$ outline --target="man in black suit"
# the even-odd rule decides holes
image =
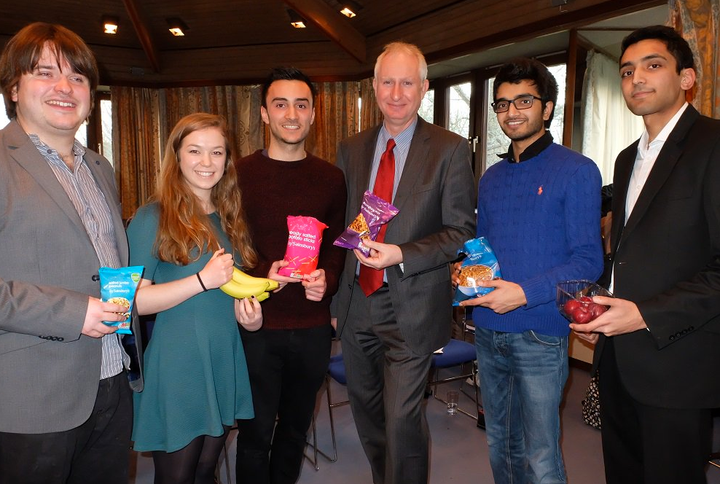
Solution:
[[[383,242],[366,242],[372,253],[366,258],[358,251],[348,253],[334,306],[347,372],[350,403],[363,447],[371,465],[374,484],[419,484],[427,482],[429,434],[422,401],[433,352],[449,341],[451,330],[451,289],[449,264],[464,241],[473,237],[475,194],[467,140],[442,128],[425,122],[416,114],[428,86],[426,62],[416,46],[398,42],[387,46],[377,60],[373,84],[379,107],[384,117],[384,123],[341,142],[336,163],[344,172],[348,189],[347,224],[358,215],[365,190],[372,190],[399,208],[399,214],[387,224]]]
[[[670,27],[654,26],[637,30],[623,40],[620,67],[623,94],[630,111],[643,117],[646,129],[639,141],[624,150],[616,160],[614,179],[611,288],[617,298],[595,298],[596,302],[609,305],[609,310],[589,325],[571,324],[572,329],[592,342],[600,333],[594,364],[599,369],[603,446],[607,483],[689,484],[706,482],[704,467],[711,449],[711,408],[720,406],[720,214],[720,122],[702,116],[686,102],[686,93],[693,88],[696,77],[692,52],[687,42]]]

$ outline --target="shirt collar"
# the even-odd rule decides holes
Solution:
[[[517,163],[525,161],[534,157],[541,153],[544,150],[553,143],[553,138],[550,132],[546,130],[543,135],[524,150],[521,154],[519,160],[515,160],[512,145],[511,143],[508,149],[508,153],[501,154],[497,155],[502,158],[507,158],[510,163]]]
[[[47,159],[57,157],[57,159],[62,160],[60,154],[54,149],[45,143],[35,134],[29,134],[28,136],[39,151]],[[72,151],[75,159],[82,158],[84,157],[86,150],[84,146],[76,139],[74,139]]]
[[[686,101],[683,105],[663,128],[652,142],[648,143],[649,135],[646,128],[641,136],[638,147],[638,152],[641,154],[646,153],[651,147],[658,146],[663,146],[670,134],[674,129],[680,118],[687,108],[689,104]]]
[[[395,153],[406,153],[409,149],[416,128],[418,123],[418,117],[416,115],[412,123],[404,130],[396,136],[391,136],[389,132],[385,127],[384,123],[382,124],[379,135],[379,140],[382,144],[383,150],[390,138],[394,139],[396,144],[395,149]]]

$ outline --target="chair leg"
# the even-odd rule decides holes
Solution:
[[[329,419],[330,423],[332,445],[333,449],[333,457],[331,458],[326,456],[330,462],[336,462],[338,458],[337,446],[335,430],[334,425],[334,421],[333,410],[334,406],[331,402],[330,382],[328,379],[327,394],[327,398]]]
[[[304,455],[313,465],[317,472],[319,469],[318,455],[322,456],[330,462],[336,462],[338,457],[333,414],[332,409],[334,405],[331,403],[330,388],[330,379],[326,376],[326,386],[328,409],[331,433],[331,437],[333,450],[333,457],[330,456],[318,448],[317,442],[316,421],[314,414],[311,423],[312,443],[308,442],[307,445],[313,448],[313,456],[311,457],[306,454]]]

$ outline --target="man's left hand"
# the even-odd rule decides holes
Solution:
[[[460,302],[460,306],[479,306],[486,307],[499,314],[504,314],[514,310],[521,306],[526,304],[527,302],[523,289],[518,284],[500,279],[496,279],[482,282],[482,287],[491,287],[495,289],[487,294]]]
[[[379,270],[395,265],[400,264],[403,260],[402,251],[399,246],[392,244],[387,244],[374,241],[369,240],[363,240],[363,244],[370,249],[370,253],[369,257],[365,257],[359,250],[355,249],[354,252],[361,264]]]
[[[327,289],[326,277],[324,269],[318,269],[303,277],[302,284],[305,288],[306,298],[311,301],[321,301],[323,298]]]

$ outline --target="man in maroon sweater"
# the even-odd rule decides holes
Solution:
[[[345,255],[344,251],[331,244],[344,229],[346,189],[343,173],[337,167],[306,152],[304,146],[314,119],[314,87],[306,75],[294,68],[273,69],[263,87],[261,114],[271,133],[269,146],[235,162],[246,216],[259,260],[251,274],[272,278],[280,282],[280,289],[263,303],[264,326],[257,333],[241,330],[249,372],[255,411],[254,420],[239,420],[239,429],[236,472],[238,483],[263,484],[296,483],[301,469],[306,435],[314,409],[316,396],[328,367],[331,346],[330,301],[336,290]],[[278,270],[286,264],[283,260],[288,240],[287,215],[314,217],[328,226],[323,235],[317,270],[301,280],[278,275]]]

